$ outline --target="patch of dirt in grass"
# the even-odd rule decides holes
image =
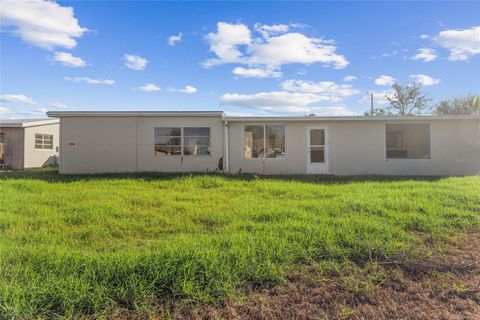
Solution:
[[[318,266],[289,277],[285,284],[267,288],[249,288],[243,298],[239,297],[225,301],[223,305],[202,305],[173,303],[167,308],[161,306],[156,310],[151,310],[140,317],[119,311],[112,316],[116,319],[284,319],[453,319],[480,319],[480,229],[468,233],[464,240],[445,254],[437,254],[425,259],[406,262],[396,262],[368,263],[362,266],[347,263],[341,267],[325,264],[322,269]]]
[[[444,255],[439,255],[418,261],[402,263],[388,262],[355,269],[320,275],[315,271],[296,274],[289,278],[285,284],[263,289],[251,289],[244,299],[231,299],[222,306],[192,306],[174,309],[171,316],[176,319],[430,319],[480,319],[480,230],[469,233],[463,242]]]

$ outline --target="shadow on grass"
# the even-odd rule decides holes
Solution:
[[[178,173],[156,172],[118,173],[92,174],[73,174],[65,175],[59,174],[57,168],[42,168],[23,171],[0,173],[0,180],[11,179],[32,179],[50,182],[61,182],[66,183],[78,181],[135,179],[146,181],[163,180],[171,180],[199,176],[214,176],[221,177],[228,180],[247,181],[254,181],[259,179],[266,180],[272,180],[322,184],[344,184],[356,182],[375,181],[384,181],[388,182],[403,181],[437,181],[448,177],[445,176],[394,176],[372,175],[339,176],[331,175],[260,175],[248,173],[231,174],[227,174],[220,172],[196,172]]]

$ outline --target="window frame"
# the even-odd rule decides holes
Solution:
[[[384,125],[383,135],[384,141],[384,145],[383,143],[384,148],[383,153],[385,161],[394,161],[415,160],[419,161],[426,160],[432,160],[431,137],[431,122],[401,122],[385,122]],[[387,157],[387,125],[411,125],[413,124],[420,125],[426,125],[428,128],[427,143],[428,141],[428,157],[424,158],[407,158],[409,157],[403,158],[391,158]],[[403,137],[403,143],[405,148],[407,148],[408,144],[405,140],[405,137]]]
[[[172,157],[179,157],[183,155],[183,128],[180,126],[163,126],[161,127],[154,127],[153,132],[153,140],[154,138],[153,145],[153,149],[154,157],[158,157],[162,158],[167,157],[167,158]],[[170,128],[174,129],[176,128],[180,129],[180,146],[179,144],[180,150],[180,154],[166,155],[161,155],[163,156],[157,155],[155,154],[156,150],[155,151],[156,145],[155,141],[156,137],[156,129],[158,128],[163,128],[161,129]],[[164,137],[179,137],[177,136],[161,136]],[[178,147],[178,145],[173,145],[174,147]]]
[[[307,141],[307,150],[309,150],[309,152],[307,152],[307,160],[308,166],[317,165],[328,165],[328,156],[327,151],[328,153],[327,138],[327,127],[325,126],[317,126],[313,127],[307,127],[308,140]],[[322,130],[323,132],[323,144],[312,144],[311,134],[312,130]],[[312,151],[312,147],[315,148],[322,148],[323,152],[323,162],[312,162],[311,159]]]
[[[212,135],[212,131],[211,127],[203,126],[187,126],[185,127],[181,127],[181,143],[182,141],[181,155],[185,157],[196,157],[194,158],[201,157],[211,157],[212,152],[211,151],[212,145],[212,141],[211,137]],[[189,129],[190,128],[208,128],[209,130],[209,143],[208,148],[210,149],[208,155],[186,155],[184,151],[185,149],[185,145],[184,141],[185,137],[184,130],[185,128]],[[200,137],[206,137],[204,136],[197,136]],[[192,136],[187,136],[190,137],[194,137]]]
[[[153,136],[154,140],[153,144],[154,146],[153,150],[154,154],[154,157],[162,158],[183,157],[191,157],[195,158],[202,157],[211,157],[212,155],[212,127],[208,126],[155,126],[153,129]],[[167,155],[159,156],[155,155],[155,129],[157,129],[158,128],[179,128],[180,130],[180,149],[181,153],[180,154],[172,155]],[[188,155],[184,153],[185,147],[184,140],[185,136],[184,133],[184,129],[188,129],[190,128],[208,128],[209,130],[209,147],[210,151],[208,155]],[[201,137],[207,137],[205,136],[198,136]],[[190,137],[194,137],[192,136],[187,136]]]
[[[35,133],[34,140],[34,150],[37,151],[54,151],[54,136],[53,134]],[[51,137],[51,148],[45,148],[45,137],[47,136]],[[41,135],[42,136],[41,140],[42,140],[41,146],[42,144],[42,148],[37,148],[37,135]]]
[[[0,150],[0,164],[4,164],[5,160],[5,146],[6,136],[5,132],[0,132],[0,137],[2,137],[0,144],[2,144],[2,148]]]
[[[407,148],[407,144],[405,143],[405,139],[404,132],[402,131],[397,130],[393,131],[394,130],[390,131],[396,134],[395,139],[395,144],[396,144],[398,136],[400,135],[401,137],[401,147],[388,147],[388,135],[386,132],[386,139],[387,147],[387,151],[390,150],[406,150]]]
[[[241,138],[242,143],[241,154],[242,159],[250,161],[250,160],[257,161],[261,160],[259,161],[269,160],[267,161],[286,160],[287,158],[287,125],[284,123],[247,123],[249,124],[244,124],[242,127],[241,133],[242,139]],[[245,129],[246,127],[250,127],[253,126],[263,126],[264,138],[263,136],[264,142],[264,148],[266,145],[266,126],[282,126],[284,127],[284,131],[285,143],[284,141],[285,149],[285,154],[283,157],[267,158],[268,157],[246,158],[245,155]]]

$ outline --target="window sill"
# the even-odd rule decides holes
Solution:
[[[386,158],[385,161],[396,161],[401,160],[399,161],[408,160],[431,160],[431,158]]]
[[[284,158],[243,158],[243,159],[248,161],[253,160],[253,161],[266,160],[286,160],[286,157],[282,157]]]
[[[182,157],[187,158],[210,158],[213,156],[209,155],[200,155],[196,156],[192,155],[164,155],[162,156],[158,155],[154,155],[154,157],[163,158],[178,158]]]
[[[35,152],[55,152],[54,149],[34,149]]]

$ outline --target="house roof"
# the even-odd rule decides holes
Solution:
[[[226,115],[222,111],[50,111],[46,114],[51,117],[122,117],[135,116],[146,117],[150,116],[173,117],[183,116],[186,117],[222,117]]]
[[[0,119],[0,127],[14,127],[21,128],[38,126],[54,124],[58,124],[60,120],[56,119],[4,119]]]
[[[480,119],[480,116],[474,115],[427,115],[405,116],[315,116],[276,117],[253,116],[251,117],[227,117],[223,111],[51,111],[46,114],[51,117],[126,117],[130,116],[149,117],[177,117],[181,116],[186,117],[220,117],[225,121],[239,122],[252,121],[331,121],[406,121],[429,120],[459,120]]]
[[[278,122],[279,121],[409,121],[442,120],[473,120],[477,119],[480,120],[480,116],[472,115],[418,115],[414,116],[321,116],[313,116],[291,117],[224,117],[225,121],[239,122],[254,121],[265,121],[269,122],[274,121]]]

